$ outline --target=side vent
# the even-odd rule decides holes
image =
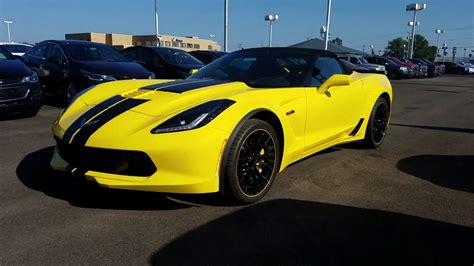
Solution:
[[[362,124],[363,124],[364,118],[361,118],[353,130],[349,135],[351,136],[355,136],[359,130]]]

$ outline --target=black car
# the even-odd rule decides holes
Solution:
[[[183,79],[189,77],[191,69],[198,69],[204,66],[202,62],[186,52],[178,49],[149,46],[136,46],[127,48],[121,51],[124,56],[132,60],[141,64],[154,73],[155,77],[159,79]]]
[[[210,51],[201,50],[197,51],[192,51],[188,53],[198,59],[206,65],[214,61],[219,58],[224,56],[228,54],[228,52],[218,51]]]
[[[59,97],[65,102],[70,102],[76,93],[88,87],[104,82],[116,80],[133,79],[151,79],[155,76],[139,64],[130,61],[114,49],[104,44],[95,43],[84,41],[54,41],[50,40],[41,42],[29,50],[22,58],[26,65],[36,71],[43,85],[43,90],[45,94],[50,96]]]
[[[452,62],[436,62],[445,66],[445,73],[448,74],[468,74],[474,72],[474,69],[471,70],[471,68],[467,66],[464,66],[460,64]]]
[[[40,109],[42,104],[42,93],[40,83],[37,74],[26,66],[25,66],[23,62],[14,56],[4,48],[0,46],[0,115],[19,113],[35,115]]]
[[[405,66],[402,66],[396,63],[390,59],[386,57],[376,56],[369,56],[364,58],[370,63],[382,65],[386,66],[385,67],[387,72],[387,76],[392,79],[405,78],[411,77],[413,75],[409,72],[409,68]]]

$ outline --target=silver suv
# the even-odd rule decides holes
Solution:
[[[372,64],[367,61],[363,56],[357,55],[339,55],[338,57],[341,59],[343,59],[352,63],[356,65],[376,71],[380,73],[387,74],[385,67],[386,66],[376,64]]]

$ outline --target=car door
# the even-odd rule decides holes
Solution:
[[[336,74],[346,75],[341,64],[336,58],[325,56],[320,56],[315,60],[313,73],[310,87],[306,89],[307,107],[307,116],[305,134],[305,146],[304,155],[308,155],[321,148],[331,145],[342,138],[347,137],[360,121],[361,117],[360,111],[363,103],[363,93],[360,82],[354,82],[349,85],[345,85],[331,86],[324,94],[317,90],[323,84],[332,76]]]
[[[22,59],[27,66],[35,71],[38,75],[42,83],[43,85],[44,83],[44,78],[47,73],[45,73],[41,68],[40,70],[40,66],[42,66],[46,60],[46,55],[48,47],[48,43],[44,42],[45,43],[40,43],[36,45],[27,52],[22,58]]]
[[[59,96],[63,95],[66,91],[66,89],[68,82],[67,60],[61,48],[58,44],[54,43],[49,43],[46,54],[46,59],[40,67],[46,73],[44,77],[45,86],[47,89],[47,91],[54,95]]]

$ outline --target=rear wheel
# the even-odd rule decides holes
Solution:
[[[274,180],[280,165],[280,149],[277,136],[271,125],[264,121],[255,119],[251,119],[246,121],[235,137],[232,143],[226,160],[225,169],[226,193],[241,203],[252,203],[257,201],[263,197],[269,190]]]
[[[380,146],[384,140],[386,133],[387,128],[389,119],[390,111],[389,105],[386,99],[380,97],[376,102],[371,113],[367,127],[364,141],[366,148],[376,148]]]

